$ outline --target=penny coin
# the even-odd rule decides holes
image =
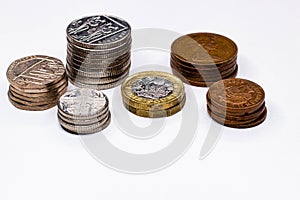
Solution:
[[[212,85],[211,86],[208,91],[211,103],[213,105],[219,108],[223,108],[223,110],[228,110],[234,112],[251,113],[257,110],[264,102],[265,95],[264,91],[261,86],[251,81],[243,79],[237,78],[232,78],[230,79],[222,80]]]
[[[65,71],[63,63],[58,59],[46,56],[30,56],[15,61],[10,65],[7,71],[7,77],[11,85],[15,86],[16,88],[27,89],[38,89],[46,87],[44,86],[52,85],[56,83],[64,77]]]
[[[190,63],[197,65],[218,64],[226,63],[232,59],[237,56],[238,49],[236,44],[230,39],[224,36],[212,33],[193,33],[180,37],[174,41],[171,47],[171,52],[176,58],[185,62]]]

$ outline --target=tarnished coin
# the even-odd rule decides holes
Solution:
[[[70,41],[78,46],[85,48],[92,48],[96,46],[98,48],[106,49],[115,47],[125,43],[126,41],[130,40],[131,30],[129,24],[125,21],[119,18],[113,16],[101,15],[96,16],[91,16],[82,18],[78,20],[73,21],[67,28],[67,36]]]
[[[263,89],[257,84],[251,81],[243,79],[237,78],[231,78],[233,79],[228,79],[220,81],[214,84],[209,88],[208,93],[210,100],[212,105],[217,107],[223,110],[233,111],[234,112],[251,113],[257,110],[264,102],[265,94]]]
[[[173,75],[165,72],[153,71],[148,71],[135,74],[127,78],[123,83],[121,89],[123,101],[124,105],[128,105],[133,113],[133,109],[137,110],[141,110],[140,112],[156,110],[158,112],[166,110],[171,108],[181,103],[185,97],[185,93],[184,86],[181,80]],[[159,113],[158,116],[162,116]]]
[[[191,34],[185,35],[179,38],[174,41],[171,47],[171,51],[174,56],[180,60],[189,63],[197,65],[218,64],[226,63],[232,59],[237,56],[238,49],[236,44],[230,39],[224,36],[212,33],[193,33]]]
[[[20,59],[13,62],[9,67],[7,71],[7,77],[11,85],[17,88],[24,89],[36,89],[45,88],[45,86],[53,85],[61,80],[65,76],[65,71],[63,63],[58,59],[46,56],[40,56],[31,56]]]

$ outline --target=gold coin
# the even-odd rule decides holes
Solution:
[[[124,104],[125,108],[131,112],[132,113],[136,115],[141,117],[152,118],[159,118],[168,117],[173,115],[181,111],[184,106],[186,101],[186,97],[184,97],[182,101],[178,104],[172,107],[165,110],[147,110],[137,109],[125,103]]]
[[[180,102],[184,96],[185,92],[183,83],[180,79],[173,75],[165,72],[153,71],[147,71],[135,74],[127,78],[123,83],[121,89],[122,94],[123,102],[127,104],[131,107],[140,110],[165,110],[174,106]]]

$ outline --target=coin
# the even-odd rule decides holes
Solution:
[[[75,89],[70,91],[69,91],[60,98],[58,104],[58,118],[59,122],[64,129],[72,133],[83,134],[88,134],[98,132],[105,129],[108,125],[110,121],[109,101],[106,95],[100,91],[96,90],[88,89]]]
[[[251,81],[244,79],[236,78],[234,79],[228,79],[220,81],[212,85],[209,89],[208,94],[212,105],[213,105],[219,108],[236,112],[241,112],[250,113],[257,110],[264,102],[265,95],[264,91],[261,86]]]
[[[237,45],[230,39],[224,36],[212,33],[193,33],[180,37],[174,41],[171,47],[171,50],[174,56],[181,60],[185,62],[192,63],[196,65],[211,64],[211,63],[216,64],[226,63],[236,56],[238,51]]]
[[[9,67],[7,71],[7,77],[11,85],[12,85],[18,88],[27,89],[36,89],[43,88],[49,85],[54,84],[64,77],[65,73],[64,66],[61,61],[55,58],[50,57],[46,56],[30,56],[28,57],[22,58],[13,62]]]
[[[73,21],[67,28],[67,39],[68,43],[67,50],[67,73],[73,84],[79,87],[88,87],[96,89],[109,89],[118,85],[128,74],[130,69],[131,47],[132,40],[131,37],[131,28],[128,23],[121,19],[113,16],[101,15],[93,16],[86,17]]]
[[[136,109],[136,108],[129,105],[124,102],[124,107],[132,113],[138,116],[148,118],[159,118],[168,117],[173,115],[181,111],[184,106],[186,101],[186,97],[184,97],[182,101],[176,105],[167,109],[155,110],[150,110]]]
[[[267,111],[265,104],[265,95],[264,91],[261,86],[251,81],[244,79],[236,78],[232,78],[219,81],[211,85],[206,95],[207,103],[207,110],[210,116],[217,122],[226,126],[237,128],[248,128],[253,127],[260,124],[266,119]]]
[[[173,73],[174,74],[179,77],[186,83],[195,86],[206,87],[221,79],[231,78],[236,76],[237,72],[237,55],[238,49],[235,43],[230,39],[224,36],[212,33],[192,33],[179,37],[172,43],[171,50],[171,59],[170,63]]]
[[[153,71],[148,71],[135,74],[127,78],[123,83],[121,88],[123,101],[128,104],[132,107],[143,110],[149,110],[154,109],[158,110],[161,109],[165,110],[173,106],[179,102],[177,101],[185,95],[184,86],[181,80],[173,75],[165,72]]]
[[[113,16],[101,15],[96,16],[92,16],[84,17],[78,20],[74,20],[67,28],[67,36],[70,41],[75,44],[84,48],[93,48],[95,47],[99,48],[103,46],[103,49],[112,48],[120,45],[126,43],[124,42],[130,38],[131,28],[127,22],[119,18]]]

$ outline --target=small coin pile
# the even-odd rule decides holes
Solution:
[[[131,27],[127,22],[117,17],[104,15],[97,16],[92,16],[73,21],[67,28],[67,39],[68,43],[67,52],[67,72],[71,83],[79,87],[85,87],[100,90],[109,89],[120,85],[122,81],[128,75],[131,65],[130,54],[132,38],[131,37]]]
[[[121,88],[123,103],[126,109],[134,114],[142,117],[151,118],[158,118],[167,117],[173,115],[182,110],[186,100],[186,96],[184,86],[181,80],[173,75],[165,72],[153,71],[145,71],[133,75],[127,78],[123,83]]]
[[[57,102],[61,95],[65,93],[67,89],[68,82],[65,69],[63,63],[59,60],[55,58],[44,56],[37,55],[35,56],[31,56],[19,59],[13,62],[9,67],[7,71],[7,78],[10,84],[8,95],[10,101],[16,108],[24,110],[37,111],[41,111],[49,109],[56,106]]]
[[[222,80],[215,83],[210,87],[207,93],[207,110],[210,116],[217,122],[221,124],[229,127],[238,128],[250,128],[258,125],[262,123],[266,118],[267,114],[267,110],[265,106],[265,94],[263,89],[257,84],[248,80],[237,78],[229,78],[231,79]]]
[[[58,105],[58,118],[59,122],[63,129],[73,134],[83,135],[88,134],[96,133],[101,131],[108,127],[110,123],[111,119],[111,115],[109,109],[109,100],[105,94],[97,90],[84,88],[80,89],[76,89],[71,91],[66,92],[59,100]]]
[[[237,60],[237,55],[238,49],[236,44],[230,39],[221,35],[210,33],[192,33],[178,38],[173,43],[171,47],[171,59],[170,63],[173,73],[182,79],[182,81],[193,86],[206,87],[217,81],[228,78],[232,78],[236,76],[238,71]]]

